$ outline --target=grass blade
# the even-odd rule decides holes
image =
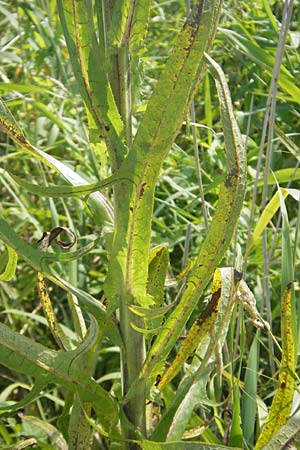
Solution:
[[[256,334],[252,343],[250,349],[247,365],[244,383],[244,388],[242,398],[242,405],[241,416],[242,422],[243,436],[247,444],[251,448],[253,448],[254,438],[255,423],[256,413],[256,397],[257,393],[258,371],[258,354],[259,346]]]

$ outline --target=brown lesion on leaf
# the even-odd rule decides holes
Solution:
[[[201,326],[213,313],[217,313],[218,309],[219,300],[221,295],[221,289],[220,287],[217,291],[212,294],[210,302],[207,305],[205,309],[201,314],[200,317],[196,320],[196,324],[197,326]]]
[[[227,176],[225,183],[225,187],[227,188],[232,187],[232,179],[236,177],[238,174],[238,169],[236,168],[234,168],[230,170]]]
[[[156,377],[155,386],[157,387],[159,384],[162,378],[161,374],[158,374]]]
[[[19,134],[18,136],[17,134],[17,137],[20,143],[25,144],[27,144],[27,140],[26,139],[23,135]]]
[[[199,2],[196,9],[194,10],[192,10],[192,14],[189,18],[188,20],[190,24],[193,28],[197,28],[195,27],[199,26],[201,19],[204,6],[204,0],[203,0]]]
[[[142,183],[139,189],[138,196],[140,198],[142,198],[144,194],[145,188],[147,185],[147,183],[145,182],[143,183]]]

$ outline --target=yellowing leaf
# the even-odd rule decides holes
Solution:
[[[210,301],[199,317],[194,323],[188,333],[174,360],[166,372],[159,380],[157,387],[158,391],[162,391],[166,384],[170,382],[175,377],[186,360],[196,349],[203,338],[213,330],[219,310],[220,302],[224,302],[225,304],[229,304],[231,300],[232,288],[228,289],[228,286],[222,285],[222,272],[225,269],[216,269],[214,273],[212,285],[212,295]],[[230,280],[233,284],[239,280],[234,280],[234,276]],[[224,319],[224,326],[226,329],[227,323]]]
[[[274,216],[278,209],[280,205],[279,193],[277,192],[276,192],[270,201],[266,206],[260,217],[260,218],[254,230],[251,242],[249,246],[248,251],[249,251],[251,247],[257,243],[259,238],[268,224]],[[284,190],[281,191],[283,195],[285,199],[289,193]]]
[[[267,417],[261,433],[255,446],[255,450],[259,450],[263,449],[277,431],[286,423],[291,411],[295,386],[295,350],[292,327],[291,300],[291,284],[289,284],[285,290],[283,295],[281,328],[282,342],[282,356],[278,380],[278,387],[271,406],[269,413]]]

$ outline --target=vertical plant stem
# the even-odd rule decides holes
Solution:
[[[126,395],[133,383],[137,378],[145,359],[145,348],[143,336],[132,328],[132,323],[138,326],[143,326],[142,320],[137,320],[137,316],[130,312],[128,308],[129,302],[123,299],[123,301],[120,307],[120,314],[121,330],[124,341],[124,347],[125,349],[122,355],[122,370],[123,390],[124,396]],[[145,420],[145,390],[144,386],[124,405],[124,410],[128,418],[134,425],[137,432],[145,434],[146,421]],[[138,436],[129,433],[129,437],[133,438]]]
[[[132,129],[131,106],[131,99],[130,76],[130,60],[129,49],[127,45],[118,49],[117,53],[114,59],[115,65],[114,70],[116,75],[114,88],[115,90],[115,97],[119,110],[121,116],[125,127],[126,133],[126,143],[129,149],[131,147],[132,139]]]
[[[132,302],[132,297],[125,280],[120,280],[119,293],[119,302],[120,324],[121,331],[124,343],[124,348],[121,354],[122,388],[124,398],[131,386],[138,376],[145,359],[145,344],[143,335],[134,330],[132,324],[143,328],[143,320],[130,311],[129,307]],[[112,69],[110,77],[112,87],[116,103],[125,128],[126,145],[129,151],[132,145],[132,123],[131,100],[130,67],[130,55],[129,42],[131,25],[135,2],[131,1],[129,6],[125,29],[120,47],[116,49],[115,53],[112,58]],[[127,417],[133,425],[136,431],[145,434],[146,421],[145,416],[145,391],[142,389],[124,405],[124,410]],[[129,209],[131,191],[132,187],[125,187],[124,184],[118,184],[114,190],[115,201],[116,233],[123,234],[124,220],[124,216],[121,211],[124,211],[124,204],[128,204]],[[124,429],[125,438],[136,438],[136,435],[132,431]],[[135,449],[135,444],[129,444],[130,448]],[[121,160],[116,163],[119,165],[123,162]]]

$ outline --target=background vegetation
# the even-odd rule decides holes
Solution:
[[[288,216],[287,230],[292,244],[294,278],[299,280],[299,181],[300,85],[299,81],[300,13],[299,4],[295,2],[286,40],[273,113],[269,116],[270,89],[274,88],[273,77],[282,19],[283,1],[238,1],[231,0],[223,6],[220,23],[211,54],[226,72],[236,116],[247,146],[248,177],[246,198],[234,241],[222,265],[243,267],[245,280],[255,296],[259,310],[270,324],[275,337],[280,343],[280,331],[283,253],[282,228],[282,210],[278,201],[276,179],[280,186],[295,189],[285,199]],[[100,144],[94,145],[87,124],[86,112],[79,95],[57,13],[55,1],[47,0],[33,2],[0,1],[0,92],[21,127],[35,146],[63,161],[92,183],[109,175],[106,154]],[[213,80],[207,71],[192,108],[165,162],[156,190],[152,240],[152,245],[165,244],[169,248],[172,270],[168,274],[167,302],[174,298],[178,287],[174,281],[185,267],[187,255],[194,256],[205,235],[216,205],[220,184],[224,177],[225,163],[219,107]],[[205,442],[241,446],[252,449],[259,433],[260,423],[275,394],[280,353],[266,332],[258,333],[243,311],[236,308],[224,352],[224,362],[229,377],[219,389],[212,379],[208,391],[211,403],[197,409],[197,415],[209,429],[203,436]],[[59,225],[76,229],[79,247],[87,244],[94,237],[100,237],[98,245],[87,255],[63,268],[69,280],[76,280],[79,287],[101,300],[106,273],[112,229],[110,225],[100,226],[88,215],[79,199],[48,199],[25,192],[7,172],[32,180],[43,178],[48,184],[60,184],[59,176],[25,153],[21,153],[5,133],[0,133],[0,213],[29,244],[36,243],[44,231]],[[142,49],[133,84],[142,81],[142,94],[134,98],[134,130],[137,124],[185,17],[186,1],[152,1],[150,27],[145,40],[146,56]],[[1,320],[14,329],[49,347],[56,348],[40,308],[36,287],[36,273],[24,261],[19,261],[15,278],[9,283],[0,281]],[[65,404],[61,388],[52,387],[21,413],[4,414],[0,422],[0,448],[13,448],[21,437],[35,438],[41,448],[53,448],[53,429],[43,429],[41,422],[57,426]],[[119,350],[107,340],[100,348],[94,377],[106,389],[117,393],[120,383]],[[1,367],[1,402],[21,399],[32,382],[30,378]],[[253,394],[256,412],[254,435],[247,434],[244,421],[244,439],[232,433],[232,413],[238,402],[234,388],[240,386],[242,414],[245,418],[250,411],[246,399]],[[52,283],[49,289],[59,321],[71,329],[67,295]],[[0,273],[4,270],[7,260],[5,246],[1,244]],[[252,374],[253,390],[245,394],[246,373]],[[201,440],[200,424],[195,418],[190,427]],[[168,394],[171,398],[180,378],[179,374]],[[205,197],[205,205],[200,201],[199,180]],[[272,198],[268,219],[262,214]],[[299,408],[299,396],[295,390],[294,409]],[[105,448],[105,442],[98,436],[98,448]],[[199,155],[201,168],[198,173],[195,153]],[[270,125],[267,138],[264,134],[266,123]],[[111,199],[111,191],[107,188],[106,195]],[[253,344],[258,353],[253,357]],[[196,310],[190,322],[197,317]]]

